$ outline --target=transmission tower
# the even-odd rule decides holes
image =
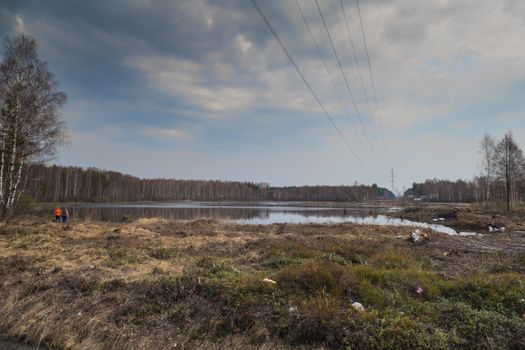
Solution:
[[[392,167],[389,177],[391,181],[391,190],[395,197],[395,182],[394,184],[395,177],[397,177],[394,172],[394,170]]]

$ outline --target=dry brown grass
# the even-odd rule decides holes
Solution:
[[[371,337],[369,344],[387,344],[372,334],[379,314],[370,313],[362,317],[348,313],[350,300],[357,298],[368,302],[367,308],[399,307],[399,293],[405,293],[409,304],[414,303],[413,283],[428,284],[428,299],[446,294],[450,277],[487,272],[503,267],[508,271],[521,272],[524,248],[502,255],[509,245],[525,247],[525,238],[506,235],[508,239],[449,237],[436,233],[425,246],[412,246],[398,236],[408,237],[412,229],[347,224],[331,225],[238,225],[209,220],[175,222],[158,219],[143,219],[132,223],[116,224],[85,222],[65,226],[31,221],[0,225],[0,329],[8,335],[42,342],[52,349],[210,349],[342,348],[361,336]],[[406,327],[410,320],[392,319],[392,327],[399,330],[399,321]],[[300,309],[298,315],[287,312],[291,304]],[[275,286],[261,281],[266,277],[276,280]],[[435,282],[436,273],[446,277]],[[357,326],[367,330],[363,335]],[[472,268],[464,268],[470,260]],[[354,318],[353,327],[347,323]]]

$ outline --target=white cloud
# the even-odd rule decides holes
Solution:
[[[23,20],[21,16],[20,15],[16,15],[15,17],[14,28],[15,32],[18,33],[27,33],[27,30]]]
[[[195,136],[191,133],[183,129],[171,128],[146,127],[142,129],[142,133],[150,137],[170,141],[185,141],[194,139]]]

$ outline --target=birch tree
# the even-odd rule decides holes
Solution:
[[[66,95],[58,90],[58,83],[51,72],[47,69],[47,64],[38,58],[36,41],[28,35],[21,34],[12,39],[6,37],[4,48],[4,56],[0,66],[0,215],[4,218],[12,213],[25,185],[24,170],[27,165],[33,163],[51,159],[55,155],[58,146],[66,140],[64,124],[59,115],[59,111],[66,100]]]
[[[480,143],[480,149],[481,161],[480,168],[481,166],[482,179],[484,180],[485,196],[484,200],[488,202],[491,198],[491,189],[492,185],[495,180],[496,170],[495,164],[496,158],[496,147],[494,139],[486,133]]]
[[[514,140],[511,132],[509,130],[498,143],[496,149],[496,165],[497,173],[505,185],[505,193],[506,207],[508,211],[510,210],[517,197],[517,182],[522,179],[524,174],[524,168],[525,162],[522,150],[519,147]]]

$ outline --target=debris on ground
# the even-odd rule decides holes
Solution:
[[[505,226],[500,226],[498,229],[497,225],[492,224],[488,224],[487,227],[487,228],[490,233],[497,232],[505,232],[506,228]]]
[[[268,278],[265,278],[261,281],[272,284],[276,284],[277,282],[273,280]]]
[[[421,244],[425,242],[430,240],[430,235],[428,231],[429,230],[426,230],[416,229],[411,235],[408,239],[408,241],[412,244]]]
[[[418,286],[415,290],[417,294],[421,294],[425,291],[424,290],[422,287]]]

